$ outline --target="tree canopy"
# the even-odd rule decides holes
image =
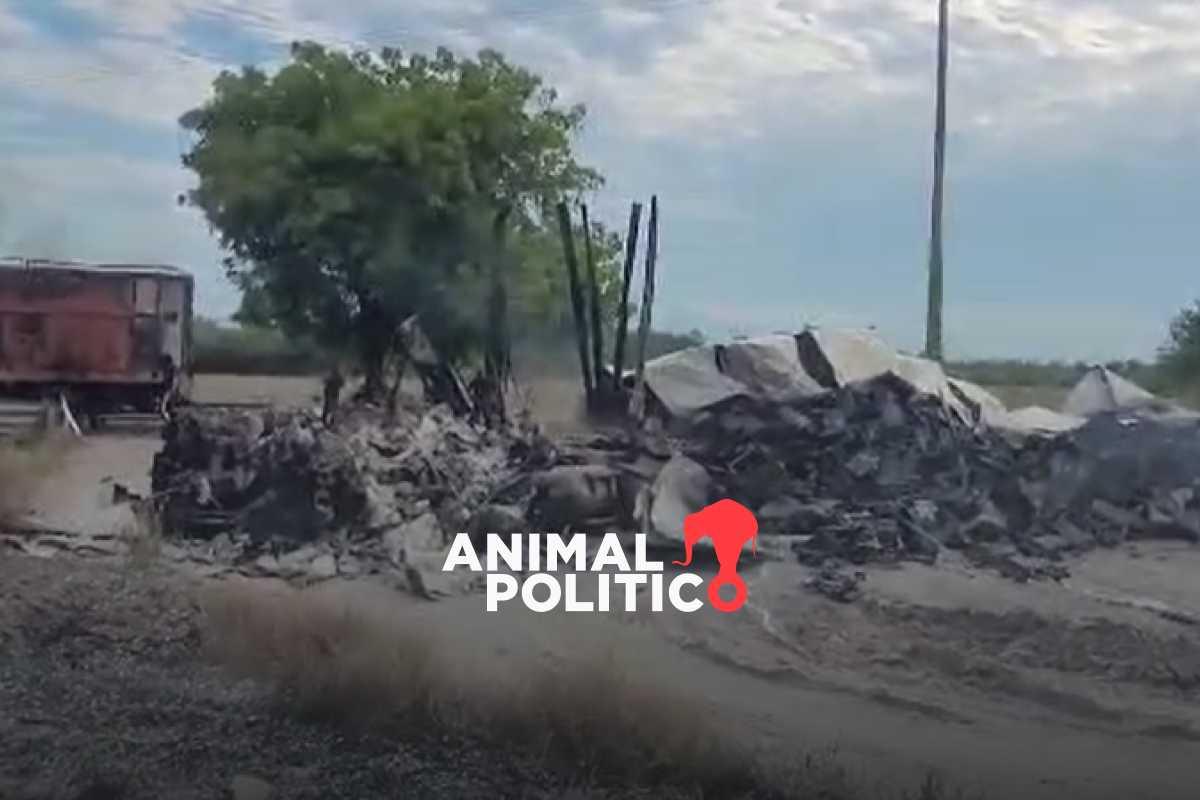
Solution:
[[[487,50],[472,61],[440,48],[434,56],[406,55],[397,50],[346,53],[303,42],[292,47],[291,62],[271,76],[254,67],[219,75],[211,100],[181,116],[181,124],[196,136],[183,164],[198,175],[198,186],[181,199],[200,208],[228,252],[226,271],[244,292],[240,319],[314,337],[323,344],[357,351],[369,375],[380,368],[399,322],[417,312],[431,338],[452,358],[481,345],[490,281],[503,274],[516,323],[560,325],[567,305],[560,246],[551,221],[554,204],[601,186],[601,175],[577,162],[571,145],[586,116],[583,106],[564,107],[539,77]],[[607,297],[614,293],[621,241],[597,225],[593,237]]]
[[[1170,324],[1168,341],[1160,350],[1158,364],[1168,380],[1179,385],[1195,385],[1200,376],[1200,300],[1194,304],[1180,311]]]

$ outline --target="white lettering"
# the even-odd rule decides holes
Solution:
[[[528,537],[528,551],[527,555],[529,563],[528,568],[530,572],[536,572],[540,570],[541,550],[541,534],[534,533],[530,533]]]
[[[661,572],[664,568],[663,562],[659,561],[648,561],[646,552],[647,546],[647,536],[644,534],[635,534],[635,570],[639,572]]]
[[[505,543],[504,537],[496,534],[489,534],[487,550],[487,568],[490,573],[500,570],[499,562],[502,558],[509,570],[522,571],[521,546],[521,534],[515,534],[509,537],[509,542]]]
[[[663,609],[663,575],[660,573],[653,573],[650,575],[651,589],[651,611],[660,613]]]
[[[486,577],[486,611],[491,612],[497,611],[499,603],[510,600],[516,597],[518,592],[518,582],[514,576],[501,573],[488,573]],[[502,586],[504,590],[502,594],[500,590]]]
[[[618,535],[613,533],[607,533],[603,538],[590,569],[595,572],[600,572],[607,568],[612,567],[622,572],[629,572],[630,568],[628,560],[620,542]]]
[[[575,572],[586,572],[586,554],[587,540],[585,534],[575,534],[566,542],[560,534],[547,534],[547,571],[553,572],[560,570],[560,563],[564,567],[573,559]]]
[[[562,591],[560,584],[554,576],[545,573],[541,573],[529,577],[522,586],[522,598],[527,608],[536,613],[546,613],[557,607],[561,599]],[[549,590],[549,595],[547,599],[539,602],[534,595],[534,588],[544,584]]]
[[[648,576],[644,574],[628,573],[612,575],[614,583],[625,585],[625,611],[629,613],[637,612],[637,590],[640,585],[645,584]]]
[[[700,576],[690,573],[684,573],[673,579],[669,587],[669,599],[674,608],[685,613],[692,613],[699,610],[703,606],[703,602],[695,598],[690,601],[683,601],[680,590],[685,585],[696,587],[703,585],[703,580]]]
[[[571,574],[565,577],[566,584],[565,601],[565,611],[569,613],[586,612],[592,612],[594,609],[594,603],[590,601],[579,601],[577,595],[577,575]]]
[[[606,573],[599,573],[598,611],[606,613],[610,611],[610,576]]]
[[[459,566],[465,566],[474,572],[483,571],[469,534],[465,533],[457,533],[448,553],[442,569],[443,572],[451,572]]]

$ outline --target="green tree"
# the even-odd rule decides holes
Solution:
[[[529,71],[510,64],[496,51],[482,51],[475,60],[459,58],[442,48],[431,58],[386,48],[378,53],[332,51],[312,42],[293,45],[290,63],[271,76],[252,67],[218,76],[211,100],[181,116],[181,124],[196,136],[183,162],[200,180],[184,200],[200,208],[228,252],[226,271],[245,294],[240,320],[279,327],[290,335],[310,335],[325,346],[354,350],[360,358],[370,386],[377,388],[399,322],[417,312],[434,343],[453,359],[477,352],[487,338],[488,301],[500,279],[508,285],[519,320],[554,319],[567,293],[553,288],[561,268],[561,249],[552,267],[552,209],[559,200],[600,186],[600,174],[576,162],[571,145],[586,115],[582,106],[560,108],[555,92]]]
[[[1168,341],[1159,351],[1158,365],[1163,373],[1165,379],[1178,386],[1195,385],[1200,379],[1200,300],[1194,304],[1180,311],[1170,323]]]

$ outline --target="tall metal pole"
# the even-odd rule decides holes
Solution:
[[[639,336],[637,346],[636,375],[635,391],[630,406],[633,417],[640,421],[645,415],[645,366],[647,342],[652,326],[652,310],[655,289],[658,231],[658,204],[656,195],[651,197],[648,231],[648,245],[643,290],[643,298],[640,313]]]
[[[943,359],[943,211],[945,159],[946,118],[946,84],[948,61],[949,16],[948,9],[948,0],[939,0],[939,12],[934,169],[931,220],[931,239],[929,255],[928,294],[926,340],[926,357],[939,361]]]
[[[621,390],[628,322],[629,296],[635,262],[642,207],[641,202],[632,203],[626,242],[626,249],[623,273],[622,293],[619,306],[613,362],[614,370],[613,392],[618,395]]]
[[[592,244],[592,234],[587,204],[581,204],[581,208],[588,286],[592,350],[592,365],[594,373],[593,386],[600,392],[603,385],[603,335],[601,323],[600,295]]]
[[[594,407],[594,388],[592,371],[589,364],[588,349],[588,338],[583,299],[581,291],[578,264],[573,238],[572,224],[568,205],[565,201],[559,203],[557,207],[569,283],[568,285],[586,401],[589,411]]]

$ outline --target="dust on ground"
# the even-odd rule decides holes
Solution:
[[[0,796],[9,800],[54,800],[72,798],[225,798],[235,780],[267,783],[278,798],[462,797],[473,798],[644,797],[638,792],[607,793],[573,782],[538,762],[461,739],[410,731],[398,737],[297,718],[267,686],[236,680],[205,657],[194,583],[177,573],[69,558],[46,559],[0,555],[0,709]]]

